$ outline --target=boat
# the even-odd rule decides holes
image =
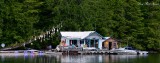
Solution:
[[[138,54],[143,55],[148,54],[148,51],[137,51]]]
[[[120,49],[115,49],[114,52],[118,54],[122,54],[131,55],[136,55],[137,53],[137,51],[135,50],[131,50],[124,48],[118,48]]]
[[[117,49],[112,49],[111,51],[115,52],[113,53],[122,54],[131,55],[144,54],[149,54],[147,53],[149,52],[145,51],[136,50],[131,47],[127,47],[121,48],[121,47]]]

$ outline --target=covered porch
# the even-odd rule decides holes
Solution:
[[[68,39],[68,41],[66,41],[66,45],[70,45],[68,46],[75,45],[77,47],[84,47],[82,48],[89,47],[93,47],[98,48],[99,41],[98,43],[99,39]]]

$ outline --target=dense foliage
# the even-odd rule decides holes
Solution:
[[[128,44],[142,50],[158,50],[160,47],[160,1],[158,0],[0,0],[0,42],[8,45],[11,44],[24,42],[28,40],[34,36],[46,31],[51,28],[57,26],[58,24],[62,24],[61,31],[82,31],[95,30],[99,33],[104,36],[110,36],[116,38],[123,44]],[[53,36],[51,40],[47,41],[53,44],[57,44],[58,41],[53,38],[59,39],[57,37]],[[35,46],[40,48],[40,45]]]

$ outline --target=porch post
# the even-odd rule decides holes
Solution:
[[[95,38],[94,41],[94,47],[96,47],[95,44],[96,46],[95,42]]]
[[[84,45],[86,45],[86,40],[84,38]]]
[[[80,39],[78,39],[77,42],[78,47],[80,47]]]
[[[88,38],[89,42],[89,48],[91,45],[91,40],[89,39]]]
[[[69,46],[70,44],[70,40],[68,39],[66,39],[66,45]]]

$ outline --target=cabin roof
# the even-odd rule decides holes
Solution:
[[[61,32],[60,32],[62,37],[71,38],[76,38],[83,39],[89,36],[94,33],[96,33],[98,36],[103,37],[101,35],[94,31],[63,31]]]

